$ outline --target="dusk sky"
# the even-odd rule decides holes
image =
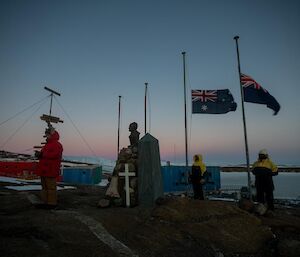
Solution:
[[[1,90],[0,113],[0,150],[32,154],[34,145],[42,143],[45,123],[38,118],[44,113],[48,115],[50,102],[49,97],[42,106],[38,104],[3,124],[7,119],[49,95],[43,88],[47,86],[61,93],[53,103],[53,114],[65,121],[55,126],[60,133],[65,155],[95,155],[115,161],[117,153],[118,97],[122,95],[120,143],[121,147],[128,147],[129,123],[138,122],[140,134],[144,136],[144,83],[148,81],[148,131],[159,140],[161,159],[184,164],[185,156],[183,66],[181,51],[186,51],[189,163],[193,154],[201,153],[207,165],[238,164],[246,162],[238,68],[234,36],[239,35],[241,71],[252,77],[273,95],[282,107],[277,116],[264,105],[245,103],[245,108],[250,156],[250,163],[256,160],[258,151],[263,148],[267,149],[273,161],[278,164],[300,164],[300,87],[299,83],[300,61],[300,1],[254,0],[154,0],[150,1],[112,0],[51,0],[0,0],[0,86]],[[230,90],[238,106],[236,111],[221,115],[191,114],[190,89],[226,89]]]

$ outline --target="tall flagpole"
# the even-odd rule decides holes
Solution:
[[[247,135],[246,122],[244,106],[244,96],[242,83],[241,78],[241,73],[240,62],[239,51],[238,42],[239,36],[235,36],[234,39],[236,41],[236,45],[238,64],[238,68],[240,85],[241,97],[242,108],[243,120],[244,133],[245,143],[245,148],[246,156],[247,168],[248,180],[248,184],[249,196],[250,200],[252,200],[251,185],[250,169],[249,156],[248,144]]]
[[[183,58],[183,70],[184,86],[184,105],[185,121],[185,153],[186,165],[186,169],[188,166],[188,153],[187,136],[187,113],[186,96],[186,73],[185,56],[186,52],[182,52]]]
[[[145,135],[147,132],[147,88],[148,84],[146,81],[145,86],[145,92],[144,107],[144,113],[145,111],[144,118],[144,122],[145,126],[144,131],[145,129]]]
[[[119,153],[120,143],[120,119],[121,103],[121,96],[119,96],[119,100],[118,115],[118,135],[117,150],[117,157]]]

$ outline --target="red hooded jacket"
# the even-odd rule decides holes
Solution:
[[[55,177],[59,176],[63,149],[62,145],[58,142],[59,138],[59,135],[57,131],[56,131],[48,138],[47,142],[41,151],[41,157],[39,163],[37,167],[37,175],[41,176],[42,177]]]

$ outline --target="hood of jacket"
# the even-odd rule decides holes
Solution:
[[[194,155],[193,160],[194,161],[193,164],[195,166],[199,166],[201,168],[201,172],[204,173],[206,170],[206,166],[203,162],[203,158],[201,154],[196,154],[198,155]],[[198,156],[198,160],[194,160],[197,159],[196,156],[197,158]]]
[[[58,132],[57,131],[53,131],[55,132],[51,135],[50,136],[48,139],[48,142],[58,141],[60,137]]]

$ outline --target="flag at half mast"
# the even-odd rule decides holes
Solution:
[[[265,89],[252,78],[250,76],[243,74],[241,74],[241,82],[243,87],[244,99],[245,102],[249,102],[254,103],[267,105],[267,107],[273,110],[275,115],[279,112],[280,108],[280,106],[276,99]]]
[[[232,95],[229,90],[230,89],[224,89],[222,90],[192,90],[192,112],[193,114],[197,113],[206,114],[223,114],[227,113],[231,111],[235,111],[237,107],[237,105],[234,101],[234,99]]]

